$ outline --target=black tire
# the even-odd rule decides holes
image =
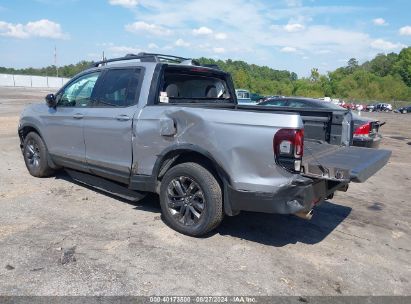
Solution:
[[[26,166],[29,172],[32,176],[39,177],[47,177],[53,174],[54,170],[48,166],[48,152],[45,144],[41,137],[35,132],[31,132],[26,135],[24,140],[23,147],[23,155]]]
[[[221,222],[223,218],[223,204],[222,193],[220,185],[212,173],[199,164],[191,162],[187,162],[172,167],[164,176],[161,183],[160,192],[160,203],[164,220],[170,227],[179,232],[191,236],[200,236],[205,234],[216,228]],[[179,189],[183,191],[180,194]]]

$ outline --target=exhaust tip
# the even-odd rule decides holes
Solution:
[[[306,220],[311,220],[311,219],[313,215],[313,209],[309,210],[311,211],[305,212],[298,212],[293,215],[295,215]]]

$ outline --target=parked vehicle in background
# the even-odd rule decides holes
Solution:
[[[235,91],[238,103],[241,104],[256,104],[256,102],[251,99],[251,95],[249,91],[244,89],[236,89]]]
[[[373,112],[375,107],[376,107],[377,103],[374,103],[366,105],[365,110],[369,112]]]
[[[353,137],[353,145],[355,146],[371,148],[378,148],[380,144],[382,137],[379,133],[379,128],[386,123],[381,121],[365,117],[360,116],[356,113],[352,113],[353,117],[354,128]]]
[[[332,99],[329,97],[323,97],[318,99],[326,102],[331,102]]]
[[[355,110],[356,106],[355,104],[351,103],[346,103],[341,106],[346,109]]]
[[[253,102],[257,102],[263,99],[264,97],[261,95],[257,93],[250,93],[250,98]]]
[[[356,104],[355,106],[355,110],[359,111],[363,111],[363,110],[365,107],[361,104]]]
[[[411,113],[411,105],[403,107],[397,109],[396,111],[395,109],[395,112],[402,113],[402,114]]]
[[[379,103],[374,107],[374,111],[387,112],[393,111],[392,110],[392,105],[387,103]]]
[[[353,135],[353,145],[358,146],[372,148],[377,148],[381,142],[382,136],[378,132],[380,127],[386,123],[373,119],[362,117],[352,112],[352,119],[354,124]],[[269,99],[265,101],[258,103],[258,105],[273,106],[287,108],[296,108],[319,109],[343,109],[343,108],[330,102],[325,102],[320,100],[296,97],[285,97],[281,98]]]
[[[278,95],[268,95],[270,96],[265,96],[258,101],[258,102],[262,102],[267,100],[270,99],[280,98],[284,98],[286,96]]]
[[[176,231],[193,236],[200,236],[216,228],[225,215],[233,216],[242,211],[293,214],[307,219],[311,218],[313,208],[340,190],[347,191],[349,182],[364,182],[385,165],[391,155],[390,151],[349,146],[352,136],[352,113],[342,108],[326,109],[299,108],[280,108],[238,104],[231,75],[218,69],[202,66],[190,59],[166,55],[141,53],[94,63],[93,67],[75,76],[55,94],[46,95],[46,104],[33,104],[25,108],[21,114],[18,129],[22,154],[29,173],[36,177],[50,176],[60,167],[66,168],[75,179],[103,190],[129,197],[136,194],[142,198],[147,191],[159,194],[162,214],[165,222]]]
[[[283,98],[286,96],[280,95],[272,95],[274,96],[270,96],[265,99],[278,98]]]

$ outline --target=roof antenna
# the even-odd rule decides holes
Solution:
[[[102,55],[103,66],[104,65],[106,65],[106,60],[107,60],[105,56],[105,52],[103,50]]]

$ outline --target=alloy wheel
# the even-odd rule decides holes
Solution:
[[[32,139],[31,139],[27,142],[26,149],[26,156],[28,163],[28,164],[30,167],[34,167],[36,168],[40,166],[40,150],[38,144]]]
[[[181,224],[187,226],[191,226],[197,224],[204,213],[206,202],[203,191],[199,185],[191,178],[184,176],[180,176],[172,179],[167,188],[167,201],[168,209],[172,216]]]

